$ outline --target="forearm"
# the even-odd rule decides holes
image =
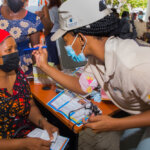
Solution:
[[[28,119],[37,126],[41,128],[43,128],[42,122],[47,120],[45,120],[45,119],[42,115],[40,111],[36,105],[35,104],[33,100],[31,100],[31,107],[29,117]]]
[[[50,32],[53,27],[54,24],[50,21],[48,20],[51,20],[45,17],[44,16],[41,20],[42,23],[44,27],[44,35],[47,36]]]
[[[122,130],[130,128],[134,128],[143,127],[150,126],[150,116],[149,118],[150,114],[150,110],[147,111],[142,113],[138,115],[129,116],[129,117],[122,118],[116,119],[119,121],[116,121],[115,126],[116,126],[115,129],[120,130]]]
[[[53,27],[54,24],[52,22],[50,18],[49,13],[47,6],[44,6],[42,10],[44,14],[44,17],[42,18],[41,19],[42,24],[44,25],[44,29],[45,31],[44,30],[45,36],[48,35]]]
[[[79,83],[79,79],[76,77],[68,75],[60,71],[55,68],[48,65],[46,65],[42,68],[41,68],[43,71],[57,82],[63,86],[64,87],[70,90],[80,94],[85,94],[84,91],[83,92]]]
[[[3,139],[1,140],[0,141],[0,150],[24,150],[25,149],[24,146],[24,139]]]

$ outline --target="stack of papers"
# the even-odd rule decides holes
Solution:
[[[57,134],[59,133],[55,132],[53,133],[53,137],[54,137],[51,141],[52,144],[51,145],[50,150],[63,150],[67,144],[69,140],[69,138],[64,137]],[[50,138],[47,131],[45,130],[39,129],[41,128],[36,128],[27,135],[29,137],[40,138],[44,140],[50,140]]]
[[[55,83],[52,78],[51,79],[48,75],[35,65],[34,64],[33,69],[34,83],[39,84],[48,85],[54,83]],[[51,66],[54,66],[54,64],[49,62],[50,67]]]
[[[57,95],[51,100],[46,104],[51,107],[54,110],[58,112],[63,115],[66,119],[70,120],[70,121],[78,126],[82,126],[83,122],[82,123],[83,117],[86,120],[92,112],[91,107],[91,102],[87,99],[73,92],[68,90],[64,90]]]

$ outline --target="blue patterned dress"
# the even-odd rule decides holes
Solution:
[[[0,29],[3,29],[7,31],[15,38],[17,45],[19,53],[20,59],[20,65],[22,69],[25,73],[26,74],[28,74],[32,72],[32,59],[31,51],[26,52],[22,50],[26,49],[24,48],[29,48],[30,39],[29,36],[30,35],[34,33],[42,30],[43,29],[43,25],[41,22],[40,18],[35,14],[28,11],[27,12],[26,16],[22,19],[14,20],[10,20],[3,17],[1,13],[1,7],[0,9]]]

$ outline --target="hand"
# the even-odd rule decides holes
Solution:
[[[23,150],[50,150],[50,147],[51,143],[52,142],[48,141],[38,138],[25,138],[23,141],[22,147],[23,145]]]
[[[43,11],[36,11],[35,14],[41,18],[45,17],[44,16],[44,15]]]
[[[90,128],[96,133],[101,132],[108,131],[112,131],[117,130],[117,121],[118,119],[110,117],[111,116],[103,115],[99,115],[95,116],[93,113],[88,120],[88,122],[86,122],[83,120],[84,124],[85,123],[85,127]]]
[[[42,123],[43,129],[45,129],[48,133],[49,134],[51,141],[53,138],[53,133],[57,131],[59,134],[59,129],[45,120],[44,119]]]
[[[42,45],[36,45],[33,47],[39,47],[39,50],[36,50],[32,52],[32,55],[34,55],[36,62],[37,66],[42,69],[44,66],[48,65],[48,60],[47,62],[48,56],[48,54],[46,49],[44,48],[43,50]]]

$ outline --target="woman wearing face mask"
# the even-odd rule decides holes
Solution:
[[[88,57],[88,61],[83,72],[79,78],[74,77],[63,73],[48,65],[46,60],[47,56],[47,53],[45,49],[41,49],[33,52],[36,58],[36,64],[52,78],[66,88],[80,94],[88,93],[99,84],[105,91],[108,96],[116,106],[117,106],[122,110],[132,115],[122,118],[115,118],[103,115],[91,116],[86,123],[85,127],[93,129],[93,133],[89,133],[86,129],[84,139],[89,147],[86,146],[81,149],[112,150],[127,150],[131,149],[142,150],[149,150],[150,144],[150,90],[150,79],[149,81],[150,73],[150,47],[142,46],[136,41],[131,39],[120,39],[120,27],[117,19],[109,9],[108,10],[101,0],[68,0],[62,4],[59,9],[59,17],[60,29],[52,36],[52,40],[55,40],[62,36],[66,44],[65,47],[68,53],[76,62],[83,61]],[[120,136],[121,138],[121,145],[120,142]]]
[[[16,43],[13,37],[6,31],[0,29],[0,150],[29,150],[33,149],[40,150],[50,150],[50,141],[46,141],[38,138],[25,138],[28,133],[36,126],[43,129],[47,130],[51,138],[53,132],[58,131],[56,127],[46,121],[46,120],[41,114],[34,102],[31,94],[28,82],[23,72],[19,67],[19,57]]]
[[[26,74],[30,74],[32,71],[32,59],[31,52],[25,52],[24,49],[29,48],[29,46],[30,42],[32,47],[33,46],[39,43],[40,36],[40,32],[43,28],[43,26],[41,22],[39,17],[35,14],[32,13],[28,11],[24,8],[26,4],[27,0],[8,0],[4,1],[6,2],[0,9],[0,29],[3,29],[9,32],[15,39],[17,43],[20,59],[20,63],[21,67]]]

